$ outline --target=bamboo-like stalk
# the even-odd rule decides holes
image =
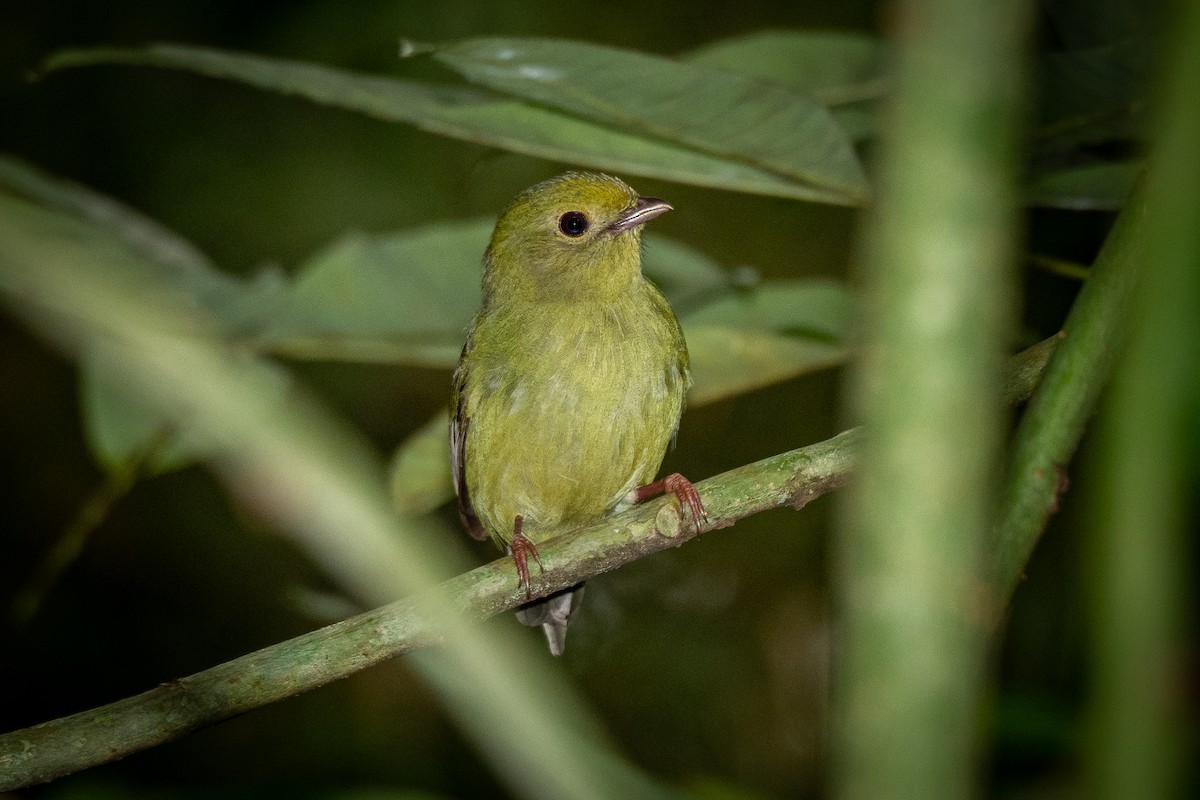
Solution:
[[[1119,360],[1098,430],[1096,459],[1089,488],[1086,547],[1091,615],[1088,774],[1088,795],[1096,798],[1187,796],[1189,754],[1194,757],[1195,732],[1188,726],[1187,637],[1196,622],[1188,619],[1189,485],[1195,474],[1186,431],[1194,427],[1200,357],[1200,231],[1194,216],[1200,200],[1200,109],[1194,93],[1200,82],[1200,5],[1179,3],[1180,24],[1175,27],[1173,57],[1168,61],[1146,184],[1147,222],[1136,238],[1141,274],[1130,305],[1130,343]]]
[[[999,399],[1004,347],[1013,318],[1013,272],[1020,235],[1016,179],[1024,106],[1025,57],[1031,8],[1025,0],[905,0],[893,7],[897,44],[893,102],[882,126],[878,203],[867,219],[862,273],[865,293],[863,357],[858,361],[849,412],[866,424],[861,471],[849,490],[838,548],[839,637],[835,664],[833,781],[836,796],[847,798],[961,798],[973,794],[980,746],[977,721],[989,627],[984,569],[1005,420]]]

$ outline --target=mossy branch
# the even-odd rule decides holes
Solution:
[[[401,600],[116,702],[0,736],[0,791],[42,783],[179,738],[190,732],[322,686],[389,659],[441,641],[421,596]],[[853,429],[826,441],[780,454],[697,483],[709,513],[702,532],[728,527],[740,519],[788,504],[798,509],[814,499],[845,484],[855,465],[862,437],[861,429]],[[604,522],[557,537],[540,548],[545,571],[534,575],[533,589],[540,597],[665,549],[679,546],[699,535],[689,519],[681,521],[673,500],[659,500],[636,508]],[[513,608],[522,601],[511,560],[502,558],[444,582],[437,590],[468,618],[483,619]],[[1030,395],[1056,343],[1057,336],[1017,355],[1010,363],[1008,400],[1018,403]]]

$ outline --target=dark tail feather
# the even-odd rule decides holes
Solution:
[[[542,626],[552,655],[561,656],[564,650],[567,630],[572,618],[581,605],[584,587],[584,583],[521,606],[515,613],[519,621],[528,626]]]

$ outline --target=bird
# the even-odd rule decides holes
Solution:
[[[517,195],[500,215],[483,258],[482,303],[472,322],[452,381],[450,443],[455,493],[463,525],[475,539],[491,538],[515,563],[519,585],[531,599],[529,560],[541,566],[537,545],[556,534],[592,523],[658,494],[672,492],[700,531],[707,512],[693,484],[677,472],[654,481],[669,446],[673,445],[692,380],[684,334],[666,298],[641,272],[642,226],[674,208],[659,198],[642,196],[620,179],[603,174],[569,172],[534,185]],[[542,627],[552,655],[563,654],[567,629],[582,600],[582,584],[523,605],[516,613],[522,624]]]

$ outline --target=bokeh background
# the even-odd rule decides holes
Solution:
[[[741,33],[783,27],[878,31],[886,26],[886,6],[864,0],[833,3],[690,3],[432,2],[355,0],[348,2],[151,2],[10,4],[0,15],[0,149],[120,199],[182,234],[229,272],[244,274],[273,263],[286,270],[348,231],[387,232],[426,222],[494,214],[519,190],[567,166],[465,143],[229,83],[158,70],[105,66],[27,80],[42,58],[60,47],[173,41],[236,49],[385,74],[395,73],[398,38],[438,42],[475,35],[533,35],[583,39],[669,55]],[[834,498],[825,497],[802,510],[772,512],[595,580],[559,668],[591,703],[631,760],[677,784],[738,786],[750,797],[818,796],[824,775],[830,629],[827,553]],[[346,612],[318,565],[245,512],[202,467],[192,467],[143,481],[115,503],[33,619],[0,631],[0,730],[9,730],[108,702],[306,631]],[[491,797],[504,790],[402,659],[139,755],[18,795],[24,797]],[[1082,739],[1084,608],[1076,493],[1069,493],[1029,568],[995,664],[998,685],[985,713],[989,795],[1060,796],[1074,785]],[[0,316],[0,474],[4,495],[0,556],[0,607],[106,479],[84,444],[74,366],[8,316]],[[731,268],[748,266],[765,276],[848,276],[858,212],[830,206],[743,195],[627,176],[641,192],[669,199],[678,210],[655,223],[656,231],[689,243]],[[700,478],[838,433],[839,372],[830,370],[689,412],[665,468]],[[448,370],[294,362],[300,380],[367,436],[383,458],[447,402]],[[1110,212],[1038,211],[1028,215],[1030,250],[1086,264],[1093,257],[1112,218]],[[1028,266],[1021,277],[1024,318],[1014,349],[1055,332],[1078,288],[1077,279]],[[1038,30],[1042,49],[1058,45],[1048,14]],[[405,75],[445,76],[419,64]],[[506,614],[489,624],[516,625]]]

